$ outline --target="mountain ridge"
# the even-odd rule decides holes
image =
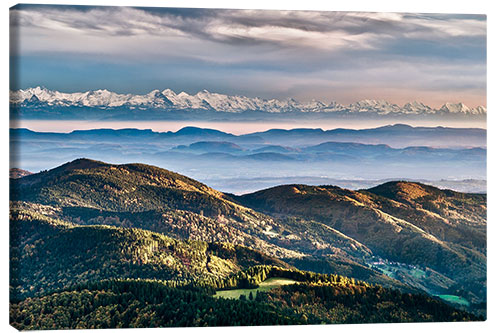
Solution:
[[[229,113],[257,112],[272,113],[351,113],[386,115],[425,115],[429,114],[438,115],[456,114],[471,115],[486,115],[487,111],[483,105],[472,108],[460,103],[452,103],[448,102],[439,108],[432,108],[420,102],[415,101],[407,103],[402,106],[382,100],[362,100],[345,106],[334,102],[326,103],[314,100],[302,103],[290,98],[283,100],[220,94],[204,90],[192,95],[183,92],[176,94],[172,89],[154,90],[144,95],[115,93],[104,89],[92,90],[84,92],[64,93],[38,86],[37,87],[10,91],[10,104],[22,107],[33,107],[48,106],[69,107],[116,108],[123,107],[131,109],[140,109],[189,110],[193,109]]]
[[[147,137],[157,139],[190,138],[189,144],[199,141],[229,141],[240,145],[245,143],[273,145],[307,145],[307,139],[315,139],[311,145],[327,142],[340,142],[370,144],[386,144],[394,148],[403,148],[413,146],[422,146],[445,147],[453,146],[460,147],[486,147],[486,129],[478,128],[432,127],[414,126],[398,123],[395,124],[363,129],[356,129],[338,128],[326,130],[319,128],[272,129],[236,135],[231,133],[213,129],[189,126],[181,128],[176,131],[155,131],[151,129],[121,128],[122,129],[102,128],[74,130],[70,132],[40,132],[23,127],[15,128],[10,128],[10,135],[16,140],[18,135],[37,136],[47,138],[53,137],[68,138],[84,138],[92,136],[103,138],[112,136],[134,140],[137,137]],[[437,139],[442,140],[446,139],[454,141],[454,145],[439,145]],[[418,140],[412,140],[416,136],[423,136]],[[284,139],[292,142],[279,142]],[[464,143],[460,142],[459,138],[463,138]],[[437,140],[429,140],[436,136]],[[396,137],[399,143],[394,142]]]

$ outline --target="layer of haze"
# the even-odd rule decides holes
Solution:
[[[250,192],[281,184],[331,184],[351,188],[366,188],[393,179],[405,179],[416,180],[462,191],[482,192],[486,191],[486,133],[482,129],[411,128],[404,125],[363,131],[342,130],[333,132],[309,131],[271,131],[248,136],[230,136],[224,133],[191,129],[177,133],[161,134],[135,130],[123,131],[83,131],[69,134],[45,133],[35,133],[24,131],[11,131],[10,165],[34,172],[53,168],[70,161],[83,157],[115,164],[132,163],[143,163],[153,165],[177,172],[207,184],[218,190],[234,193]],[[78,126],[69,122],[46,122],[47,129],[52,132],[61,131],[63,123],[68,132]],[[163,126],[157,131],[176,130],[185,125],[181,123],[156,123]],[[229,128],[221,128],[237,134],[237,123],[228,123]],[[247,127],[248,131],[262,131],[268,128]],[[118,123],[109,123],[107,127],[113,127]],[[119,128],[127,127],[119,123]]]

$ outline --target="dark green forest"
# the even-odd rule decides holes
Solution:
[[[385,289],[379,286],[371,286],[339,277],[332,277],[325,280],[318,278],[318,282],[304,282],[275,289],[268,293],[257,292],[248,299],[231,300],[212,297],[207,291],[188,288],[173,288],[162,282],[139,280],[131,281],[115,280],[83,285],[35,298],[29,298],[12,304],[10,316],[12,325],[21,330],[39,329],[84,328],[110,328],[188,326],[230,326],[351,323],[402,322],[467,321],[482,319],[423,295],[413,295]],[[287,276],[299,276],[308,273],[290,272]]]

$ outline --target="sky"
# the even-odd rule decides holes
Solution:
[[[471,107],[486,106],[486,15],[301,11],[241,10],[160,8],[18,5],[10,11],[11,27],[11,89],[39,86],[66,92],[106,89],[121,93],[146,93],[152,90],[169,88],[178,93],[182,91],[192,94],[204,89],[225,94],[278,99],[293,98],[303,102],[313,99],[348,104],[364,99],[384,99],[401,105],[416,100],[437,108],[446,102],[462,102]]]

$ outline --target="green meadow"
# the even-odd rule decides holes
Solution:
[[[214,297],[219,297],[231,299],[239,299],[241,295],[245,295],[248,298],[251,292],[254,297],[257,291],[265,292],[283,285],[287,285],[292,284],[298,282],[292,279],[284,278],[274,277],[266,280],[261,283],[258,288],[250,289],[241,289],[225,290],[217,291]]]
[[[445,301],[452,303],[454,303],[460,305],[469,306],[470,304],[467,300],[462,297],[454,295],[437,295],[437,296]]]

